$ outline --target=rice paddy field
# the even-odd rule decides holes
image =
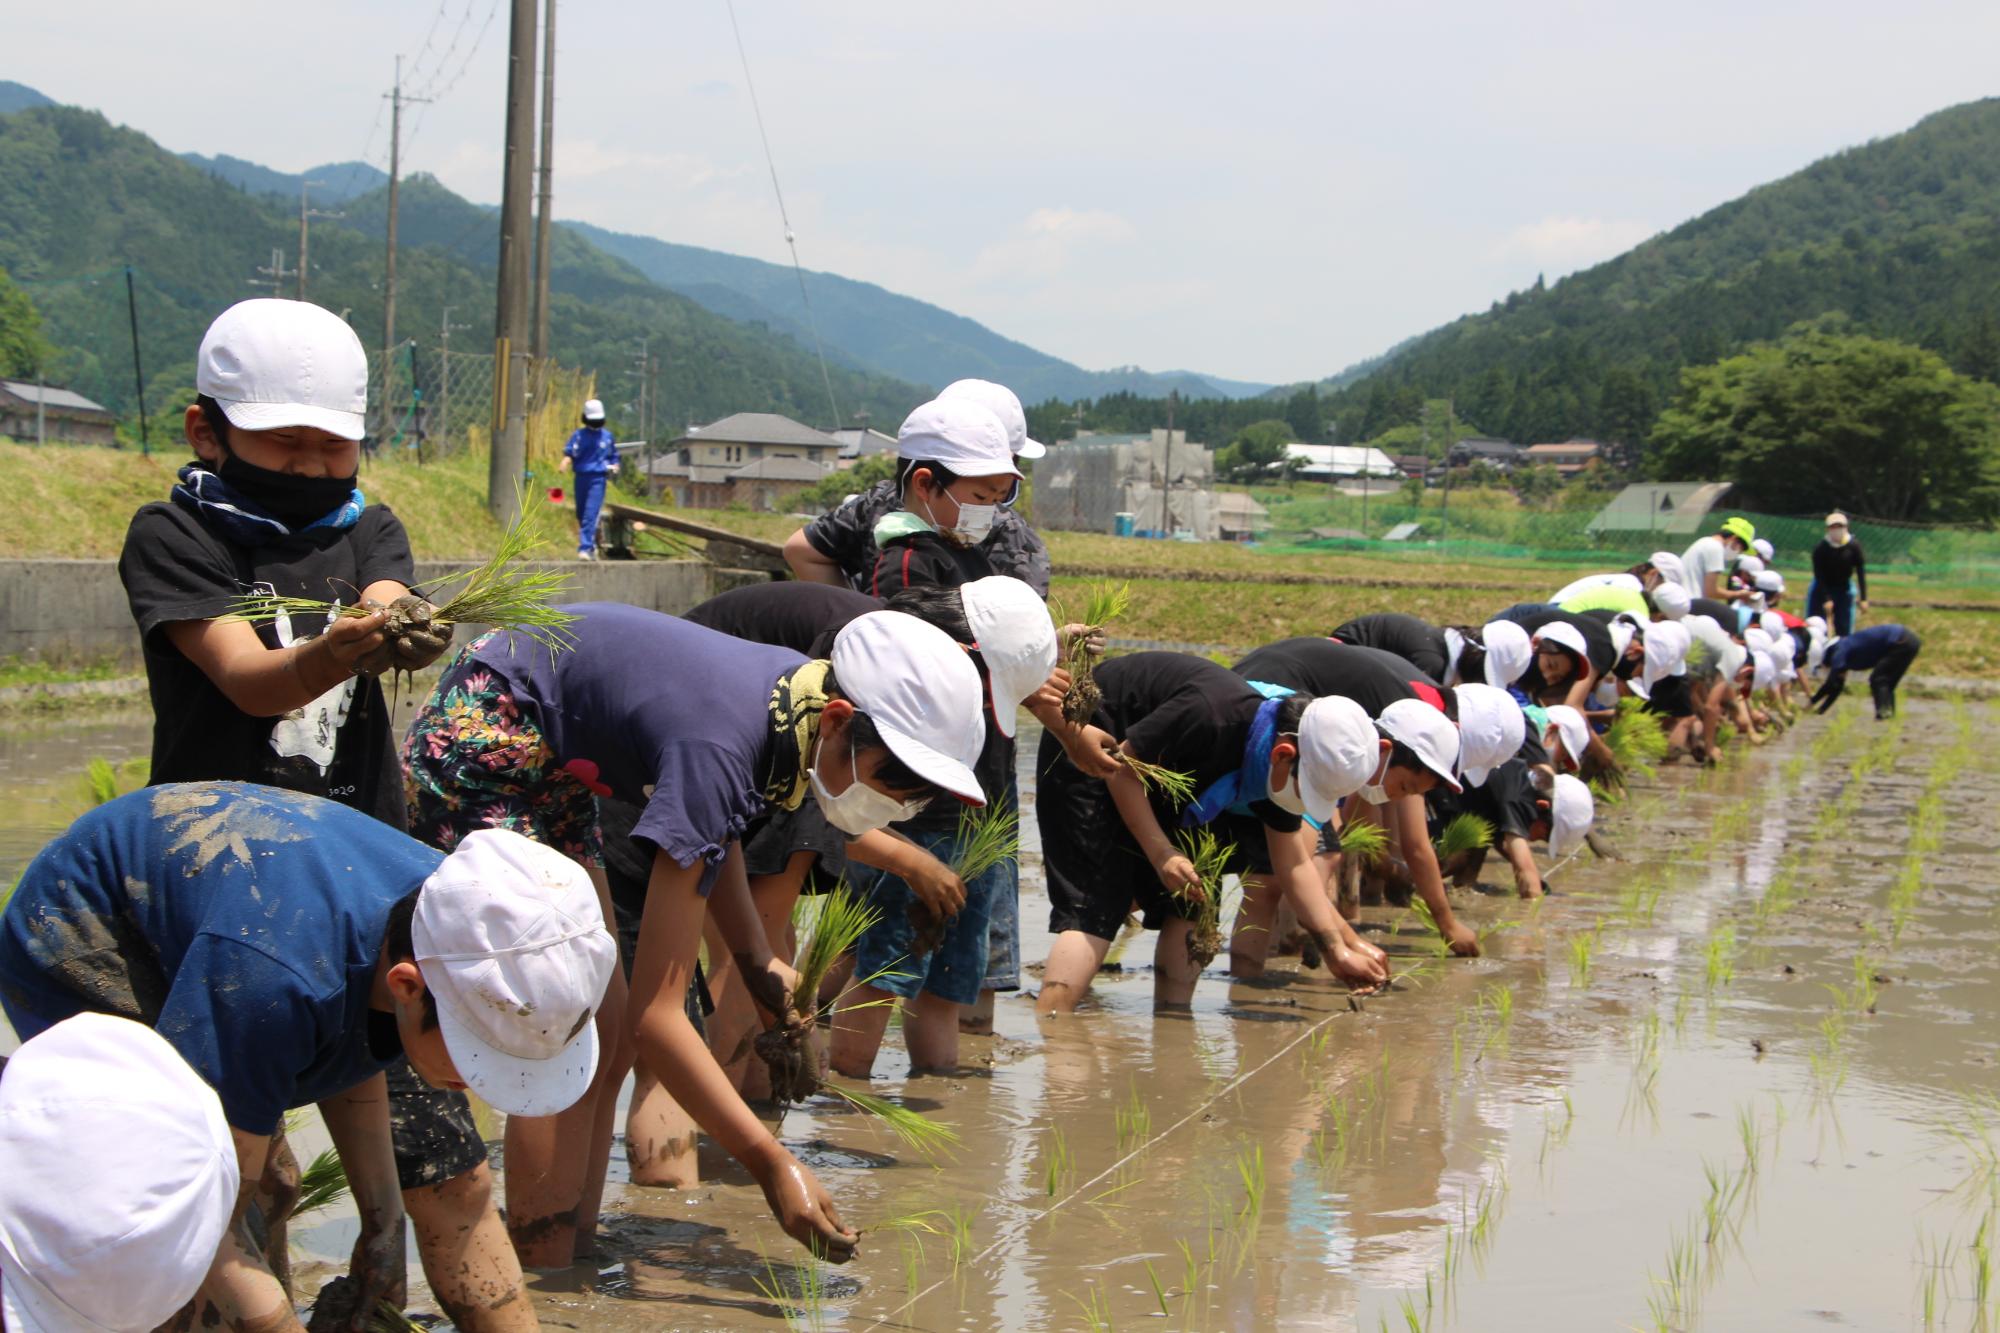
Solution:
[[[1392,991],[1359,999],[1286,959],[1260,984],[1232,984],[1215,965],[1187,1014],[1152,1013],[1149,936],[1131,940],[1081,1013],[1039,1029],[1026,996],[1001,1002],[996,1037],[966,1039],[964,1076],[907,1078],[894,1030],[872,1087],[955,1130],[959,1145],[927,1162],[870,1119],[825,1096],[782,1117],[781,1136],[822,1175],[864,1238],[860,1257],[840,1269],[812,1263],[780,1235],[734,1163],[706,1154],[699,1189],[612,1187],[599,1262],[531,1280],[546,1326],[584,1329],[1520,1329],[1977,1328],[2000,1316],[1992,1253],[2000,1225],[2000,827],[2000,758],[1986,741],[2000,715],[1993,705],[1911,699],[1896,722],[1878,724],[1854,701],[1711,773],[1676,767],[1639,782],[1603,822],[1623,860],[1578,859],[1555,872],[1553,896],[1530,908],[1494,882],[1460,902],[1487,945],[1481,960],[1444,960],[1413,917],[1396,907],[1364,908],[1365,928],[1399,963]],[[0,843],[6,878],[61,823],[84,758],[143,754],[147,728],[139,721],[0,738],[0,783],[19,814]],[[337,1206],[294,1227],[305,1286],[333,1273],[353,1234]],[[1032,818],[1025,820],[1024,957],[1044,956],[1045,905]]]

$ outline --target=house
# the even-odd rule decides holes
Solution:
[[[1231,491],[1216,492],[1216,517],[1219,539],[1225,541],[1246,542],[1254,539],[1257,531],[1267,526],[1268,509],[1246,493]]]
[[[1367,446],[1318,445],[1291,443],[1284,448],[1291,476],[1303,480],[1328,482],[1353,478],[1395,478],[1401,475],[1395,461],[1380,450]]]
[[[1139,533],[1214,540],[1221,536],[1218,495],[1213,489],[1213,455],[1201,442],[1189,442],[1182,431],[1155,430],[1145,435],[1084,435],[1037,462],[1034,513],[1037,528],[1110,533],[1126,525]],[[1238,514],[1246,523],[1255,516],[1245,507]]]
[[[672,443],[671,451],[653,459],[647,471],[650,493],[671,492],[677,504],[688,508],[720,508],[740,506],[767,511],[781,509],[794,493],[823,479],[838,463],[842,441],[774,413],[738,413],[702,427],[693,427]]]
[[[116,447],[116,419],[107,408],[79,394],[63,388],[13,380],[0,380],[0,437],[10,437],[19,441],[95,445]]]
[[[1436,461],[1424,454],[1399,454],[1392,457],[1396,467],[1405,478],[1424,479],[1436,465]]]
[[[1481,463],[1506,473],[1526,464],[1525,452],[1521,447],[1500,439],[1484,437],[1467,437],[1453,444],[1448,452],[1447,461],[1450,467],[1467,467]]]
[[[1570,476],[1582,471],[1605,454],[1604,447],[1595,441],[1574,438],[1562,443],[1544,443],[1528,446],[1526,452],[1529,465],[1552,465],[1562,476]]]
[[[850,466],[864,458],[884,453],[894,454],[898,445],[897,438],[867,427],[851,427],[838,429],[827,433],[841,444],[838,467]]]

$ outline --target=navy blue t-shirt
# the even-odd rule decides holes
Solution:
[[[1886,623],[1862,629],[1834,641],[1824,654],[1823,665],[1827,671],[1847,671],[1857,669],[1870,669],[1878,665],[1890,649],[1913,637],[1908,629],[1900,624]]]
[[[495,631],[474,642],[470,656],[505,677],[519,706],[534,716],[558,766],[590,774],[600,793],[643,808],[631,836],[646,840],[683,868],[706,862],[700,891],[706,894],[730,843],[739,840],[747,821],[770,808],[761,793],[771,753],[770,696],[778,678],[808,660],[796,651],[741,640],[666,614],[615,603],[584,603],[562,608],[578,618],[568,628],[574,646],[555,654],[526,635]]]
[[[392,1041],[381,1054],[369,1044],[369,995],[391,907],[432,875],[443,855],[353,808],[320,798],[237,782],[156,786],[119,798],[82,817],[35,858],[0,918],[0,1004],[23,1041],[79,1011],[104,1011],[148,1021],[217,1092],[230,1125],[248,1134],[271,1135],[286,1110],[322,1100],[368,1079],[402,1053]]]

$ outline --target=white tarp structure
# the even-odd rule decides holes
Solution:
[[[1371,477],[1400,478],[1401,472],[1393,460],[1380,450],[1365,446],[1345,446],[1292,443],[1285,446],[1286,456],[1285,463],[1294,479],[1328,481],[1335,479]]]
[[[1033,511],[1035,526],[1050,529],[1112,533],[1120,513],[1133,515],[1136,530],[1168,531],[1208,542],[1221,536],[1220,505],[1211,485],[1213,479],[1212,454],[1199,443],[1189,444],[1182,433],[1155,429],[1150,436],[1099,437],[1084,436],[1051,449],[1035,466]]]

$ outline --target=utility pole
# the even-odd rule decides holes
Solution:
[[[323,186],[325,182],[302,180],[301,185],[300,220],[298,256],[297,300],[307,300],[309,229],[309,221],[314,218],[337,219],[345,216],[343,212],[314,209],[310,208],[308,198],[309,189],[316,186]]]
[[[274,297],[281,296],[286,285],[286,279],[293,275],[285,266],[285,256],[282,248],[274,247],[271,252],[271,258],[268,266],[260,266],[254,271],[265,276],[248,280],[250,286],[269,289]]]
[[[650,374],[651,358],[649,352],[650,335],[640,337],[640,349],[633,362],[638,379],[637,426],[643,438],[650,439],[649,426],[652,404],[650,398]]]
[[[1173,518],[1170,507],[1171,475],[1171,459],[1175,411],[1178,401],[1178,389],[1170,391],[1167,409],[1167,422],[1162,469],[1162,530],[1164,535],[1171,536],[1173,529]]]
[[[397,344],[396,329],[397,280],[396,273],[398,212],[400,172],[400,115],[404,103],[424,102],[431,99],[405,97],[401,92],[401,55],[395,57],[395,82],[388,96],[392,103],[391,112],[390,158],[386,220],[386,245],[384,293],[383,377],[381,399],[385,410],[395,400],[393,356]]]
[[[140,354],[139,331],[136,309],[136,300],[132,267],[125,265],[125,282],[127,294],[137,399],[139,410],[139,420],[143,454],[150,455],[144,391],[144,380]]]
[[[530,233],[532,209],[536,0],[511,0],[509,66],[495,330],[498,383],[498,421],[489,463],[489,509],[506,525],[517,517],[526,458],[527,373],[530,347]]]
[[[549,335],[549,302],[551,254],[551,216],[555,39],[557,0],[543,0],[545,13],[541,99],[540,147],[537,166],[538,192],[536,232],[534,319],[532,355],[538,360],[548,357]]]

